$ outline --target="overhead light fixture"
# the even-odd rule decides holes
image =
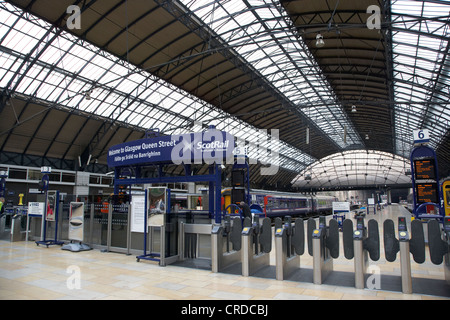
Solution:
[[[316,46],[317,48],[321,48],[324,47],[325,43],[323,39],[323,36],[319,33],[318,35],[317,33],[316,40]]]
[[[367,140],[369,140],[369,135],[367,133],[365,136],[366,141]]]
[[[357,111],[356,106],[354,105],[352,105],[351,110],[352,113],[356,113]]]

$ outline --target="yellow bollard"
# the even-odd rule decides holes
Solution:
[[[22,194],[19,194],[19,204],[17,205],[22,206],[23,206],[23,200],[24,194],[20,193]]]

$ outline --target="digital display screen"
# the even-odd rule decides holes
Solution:
[[[233,170],[232,173],[231,177],[232,185],[235,186],[244,186],[244,171],[242,170]]]
[[[438,203],[438,197],[437,184],[435,183],[425,183],[423,184],[417,184],[416,187],[416,202],[419,204],[429,202],[434,203]]]
[[[242,201],[246,202],[245,201],[245,190],[243,189],[232,189],[231,197],[232,201],[232,203],[237,204],[238,204]]]
[[[398,230],[401,231],[407,231],[406,221],[404,217],[399,217],[398,220]]]
[[[416,179],[436,179],[435,172],[434,160],[414,160],[415,178]]]

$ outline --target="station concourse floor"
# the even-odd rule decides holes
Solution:
[[[62,250],[59,246],[39,247],[33,242],[14,242],[0,241],[0,300],[108,300],[112,299],[127,300],[285,300],[316,300],[320,299],[343,300],[423,300],[450,299],[450,286],[445,284],[443,265],[435,266],[430,261],[427,247],[427,259],[424,264],[417,264],[411,258],[412,279],[423,280],[431,285],[438,284],[448,294],[426,294],[420,293],[402,294],[401,290],[369,289],[357,289],[353,287],[328,284],[316,285],[311,282],[302,282],[287,280],[281,281],[259,277],[245,277],[238,275],[222,273],[213,273],[209,270],[196,269],[170,265],[165,267],[158,266],[156,262],[142,261],[136,263],[136,257],[117,253],[105,253],[98,250],[85,251],[76,253]],[[393,204],[375,215],[370,214],[368,219],[374,218],[379,221],[380,241],[383,237],[382,221],[387,218],[393,219],[397,226],[397,216],[402,215],[410,217],[409,212],[401,206]],[[381,274],[400,278],[399,256],[393,264],[384,259],[384,246],[380,250],[380,260],[372,263],[378,266]],[[353,260],[346,260],[343,253],[341,240],[340,258],[334,260],[334,271],[349,275],[354,269]],[[300,259],[302,268],[312,269],[312,258],[306,253]],[[275,262],[272,249],[271,263]]]

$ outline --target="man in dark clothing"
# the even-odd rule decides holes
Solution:
[[[251,222],[252,220],[252,216],[251,211],[249,205],[242,201],[239,206],[241,209],[243,214],[243,218],[249,217]]]

